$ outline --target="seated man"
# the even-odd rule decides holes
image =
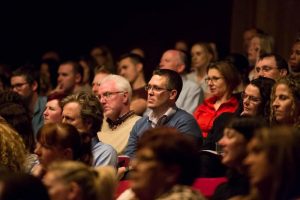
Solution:
[[[287,63],[284,58],[277,54],[271,53],[267,53],[260,55],[255,67],[255,73],[256,71],[255,78],[257,78],[260,76],[270,78],[274,80],[276,80],[289,74],[288,64]]]
[[[62,122],[70,124],[74,126],[82,136],[84,142],[91,142],[91,149],[93,157],[93,161],[92,165],[95,166],[104,165],[108,165],[117,166],[117,154],[113,147],[107,144],[102,143],[97,136],[97,132],[102,128],[103,115],[100,104],[96,96],[84,93],[81,93],[70,95],[63,99],[61,103],[63,108],[62,117]]]
[[[143,58],[138,55],[131,53],[127,54],[123,54],[119,60],[118,70],[119,74],[120,75],[127,79],[130,83],[132,88],[132,99],[130,107],[135,113],[139,115],[143,115],[147,107],[146,105],[147,95],[146,91],[144,89],[146,83],[143,70],[144,68],[144,63]]]
[[[198,105],[203,102],[204,98],[204,94],[202,89],[199,85],[192,81],[188,79],[187,78],[185,72],[186,72],[187,58],[184,52],[183,52],[176,50],[168,50],[162,55],[161,60],[159,65],[160,69],[168,69],[173,70],[180,74],[183,82],[183,84],[181,92],[176,102],[176,105],[180,108],[192,114],[195,110]]]
[[[10,81],[12,90],[17,93],[21,96],[23,101],[27,107],[29,113],[32,117],[32,126],[34,133],[35,137],[38,131],[44,123],[43,117],[43,113],[45,109],[46,101],[47,103],[47,98],[38,94],[39,83],[38,82],[37,73],[33,68],[26,66],[22,66],[14,71],[12,74]]]
[[[116,149],[118,154],[123,154],[127,144],[129,138],[130,132],[132,128],[136,122],[140,117],[130,110],[130,104],[132,95],[132,91],[131,87],[129,83],[124,77],[117,75],[109,75],[100,82],[100,85],[97,91],[98,98],[103,108],[104,115],[103,126],[101,130],[98,134],[99,139],[103,142],[112,145]]]
[[[200,129],[196,121],[192,115],[181,109],[176,107],[175,103],[181,91],[182,87],[182,80],[179,74],[173,70],[165,69],[160,69],[154,71],[151,79],[146,87],[148,93],[147,106],[151,111],[148,116],[145,116],[137,121],[132,130],[129,138],[128,145],[125,151],[125,155],[130,157],[134,156],[136,149],[138,140],[141,135],[148,129],[153,128],[159,126],[166,126],[173,127],[177,128],[180,132],[187,136],[191,137],[195,140],[197,144],[202,143],[202,134]]]

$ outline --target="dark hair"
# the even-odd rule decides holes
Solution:
[[[27,82],[31,85],[36,81],[38,84],[38,73],[36,69],[35,69],[33,65],[25,65],[27,66],[22,66],[17,69],[16,70],[12,72],[12,76],[10,77],[19,76],[24,76]]]
[[[144,59],[144,58],[139,55],[138,55],[134,53],[127,53],[122,55],[121,55],[118,61],[120,62],[122,60],[126,58],[130,58],[133,63],[136,64],[140,63],[144,65],[145,64]]]
[[[73,160],[80,160],[87,163],[88,165],[90,160],[84,160],[91,154],[87,150],[85,145],[83,139],[77,130],[74,126],[68,124],[58,123],[48,123],[50,124],[46,124],[38,131],[37,136],[37,141],[43,145],[47,147],[52,147],[71,148],[73,155]]]
[[[259,89],[259,91],[261,98],[261,102],[257,113],[267,121],[270,115],[270,103],[272,88],[275,83],[275,82],[273,79],[265,77],[258,77],[250,82],[251,85],[253,85]]]
[[[270,187],[267,192],[269,195],[270,199],[276,199],[280,200],[285,199],[294,199],[300,196],[299,183],[300,175],[299,171],[300,165],[300,134],[299,129],[294,127],[280,126],[276,126],[269,129],[263,129],[257,132],[254,139],[257,139],[261,149],[266,153],[266,159],[271,167],[271,169],[268,169],[271,173],[270,179],[268,183]],[[263,193],[267,191],[265,191],[258,191]]]
[[[26,147],[27,150],[31,153],[33,153],[35,146],[35,141],[31,120],[31,118],[25,107],[19,104],[11,102],[6,102],[8,103],[2,104],[0,106],[0,116],[2,116],[17,132],[22,138]]]
[[[83,79],[84,72],[83,71],[83,67],[79,64],[80,63],[72,60],[67,60],[69,61],[65,61],[60,64],[60,65],[64,65],[68,64],[72,65],[73,69],[73,71],[74,75],[79,74],[81,77],[80,83],[82,83]]]
[[[46,187],[43,184],[41,180],[31,175],[27,174],[22,174],[18,173],[14,174],[8,173],[7,174],[0,176],[0,182],[2,186],[2,189],[0,195],[0,199],[3,200],[18,200],[16,199],[29,200],[35,199],[44,200],[50,200]]]
[[[196,145],[194,141],[190,138],[184,135],[174,128],[166,127],[160,127],[158,128],[150,129],[145,132],[139,141],[137,149],[140,150],[144,148],[148,148],[152,150],[154,154],[157,161],[161,163],[166,167],[171,166],[178,166],[180,169],[180,173],[177,182],[178,184],[191,185],[196,177],[198,172],[197,151]]]
[[[176,101],[179,96],[182,89],[182,86],[183,84],[181,76],[176,72],[172,70],[166,69],[156,69],[158,70],[154,70],[153,75],[157,75],[166,77],[167,79],[167,89],[175,89],[177,92]]]
[[[249,83],[248,72],[249,64],[248,60],[244,55],[237,53],[231,53],[225,57],[225,60],[230,62],[235,66],[239,73],[241,77],[243,84],[247,84]]]
[[[266,125],[265,121],[260,119],[260,118],[255,117],[241,116],[240,117],[236,117],[232,118],[226,127],[229,128],[231,128],[237,131],[244,136],[247,141],[249,141],[253,137],[256,130],[260,128],[265,127]]]
[[[264,53],[259,56],[259,60],[261,60],[268,57],[274,57],[276,64],[276,65],[278,68],[279,69],[285,69],[287,70],[287,74],[289,73],[289,69],[288,64],[284,58],[278,54],[272,53]]]

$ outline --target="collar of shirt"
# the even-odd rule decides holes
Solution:
[[[153,128],[157,126],[158,125],[162,125],[157,123],[163,119],[163,118],[167,118],[175,113],[176,111],[175,107],[170,107],[162,116],[158,117],[154,117],[153,112],[153,111],[150,112],[148,116],[149,118],[150,123],[151,121],[151,125]]]

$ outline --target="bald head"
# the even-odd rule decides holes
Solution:
[[[180,74],[182,74],[184,72],[185,68],[185,64],[186,56],[183,52],[176,50],[169,50],[165,51],[161,58],[160,63],[159,65],[160,69],[169,69],[177,72]]]

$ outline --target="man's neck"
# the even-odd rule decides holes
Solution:
[[[175,102],[174,104],[169,104],[165,106],[157,108],[152,109],[153,113],[152,114],[155,118],[159,118],[160,117],[165,113],[166,113],[167,110],[172,107],[175,106]]]
[[[123,116],[129,112],[130,112],[130,108],[131,107],[127,106],[123,108],[118,115],[114,116],[108,117],[110,120],[115,121]]]
[[[133,90],[141,88],[145,86],[146,84],[145,79],[143,75],[139,75],[136,80],[132,83],[132,88]]]

